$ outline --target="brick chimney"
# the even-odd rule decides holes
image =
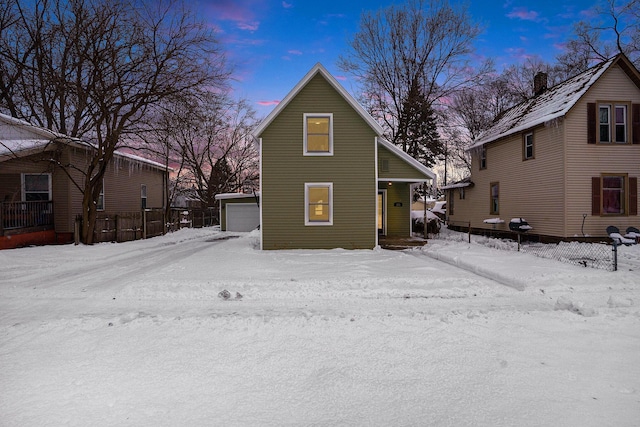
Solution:
[[[547,73],[542,72],[538,72],[534,77],[534,95],[539,95],[545,91],[546,91],[548,83],[548,77]]]

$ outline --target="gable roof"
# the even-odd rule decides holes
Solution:
[[[514,134],[563,116],[574,106],[593,84],[609,69],[615,64],[619,63],[621,67],[640,88],[640,79],[637,71],[627,58],[622,53],[611,58],[547,90],[541,94],[513,107],[500,116],[492,126],[481,134],[468,149],[472,149],[506,136]]]
[[[316,63],[313,68],[309,71],[259,125],[256,129],[253,134],[256,140],[280,113],[316,75],[320,74],[343,98],[362,118],[374,131],[378,137],[378,143],[382,145],[397,156],[414,168],[431,179],[436,180],[436,174],[425,166],[390,142],[383,138],[383,129],[376,121],[360,104],[354,97],[347,92],[344,88],[326,69],[321,63]]]
[[[6,124],[10,127],[17,128],[23,131],[25,137],[15,138],[7,138],[0,134],[0,162],[12,159],[18,157],[23,157],[40,152],[45,151],[51,146],[53,142],[59,142],[71,146],[84,149],[90,149],[95,146],[78,138],[71,137],[51,130],[34,125],[26,121],[22,120],[0,113],[0,121]],[[126,158],[135,162],[144,163],[155,168],[163,170],[169,170],[168,166],[136,155],[117,150],[113,153],[117,157]]]
[[[317,63],[298,83],[260,124],[253,133],[256,138],[261,134],[300,91],[318,74],[324,77],[327,81],[351,106],[369,125],[376,133],[380,137],[383,133],[383,129],[359,103],[344,88],[326,69],[321,63]]]
[[[437,177],[437,175],[432,171],[424,165],[402,150],[392,143],[383,138],[377,137],[378,143],[397,156],[418,171],[423,174],[427,176],[435,182]]]

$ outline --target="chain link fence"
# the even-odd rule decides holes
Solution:
[[[571,264],[587,267],[613,271],[617,270],[617,247],[603,243],[562,242],[555,244],[550,244],[523,242],[520,247],[520,251],[544,258],[552,259]]]
[[[441,233],[432,237],[438,239],[474,243],[505,251],[520,251],[540,257],[559,261],[580,266],[611,271],[616,271],[618,267],[618,253],[619,249],[617,246],[604,243],[608,238],[603,238],[603,243],[576,242],[542,243],[526,241],[519,243],[515,240],[471,234],[470,232],[456,232],[443,227]]]

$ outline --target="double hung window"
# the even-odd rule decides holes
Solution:
[[[305,183],[305,225],[333,225],[333,183]]]
[[[490,185],[490,214],[495,215],[499,214],[499,183],[497,182],[492,182]]]
[[[318,114],[304,113],[304,143],[303,154],[312,156],[333,155],[333,116],[331,113],[323,114]]]
[[[609,104],[599,104],[598,112],[599,143],[613,143],[624,144],[629,142],[628,108],[628,104],[620,104],[613,103]]]
[[[30,174],[24,173],[22,177],[23,201],[50,201],[52,192],[51,181],[51,174],[47,173],[43,174]]]
[[[523,160],[529,160],[534,158],[534,135],[532,131],[523,135]]]

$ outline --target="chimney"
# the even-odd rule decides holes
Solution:
[[[534,77],[534,95],[539,95],[544,92],[547,88],[548,82],[548,77],[547,73],[542,72],[538,72]]]

